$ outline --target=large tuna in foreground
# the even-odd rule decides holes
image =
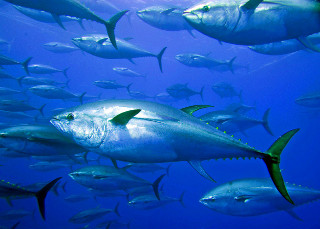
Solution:
[[[318,1],[302,0],[269,0],[265,1],[259,0],[211,0],[196,5],[184,11],[183,15],[190,25],[207,36],[229,43],[244,45],[251,45],[262,44],[302,37],[307,36],[320,31],[320,24],[319,19],[320,13],[319,8],[320,4]]]
[[[292,210],[293,207],[311,202],[320,199],[320,191],[292,184],[286,183],[287,190],[295,203],[295,205],[290,204],[281,197],[270,179],[266,178],[258,179],[253,178],[249,179],[235,180],[221,185],[213,189],[201,198],[200,202],[204,205],[218,212],[225,214],[236,216],[252,216],[264,214],[282,210],[287,212],[295,218],[299,219]]]
[[[110,100],[91,103],[69,109],[53,118],[50,122],[66,135],[74,139],[75,142],[88,149],[116,160],[135,162],[152,163],[182,161],[188,161],[200,174],[209,179],[213,180],[202,168],[200,162],[204,160],[226,158],[250,157],[261,158],[266,164],[270,174],[279,192],[291,203],[293,203],[287,192],[279,167],[280,159],[280,154],[293,135],[298,131],[298,129],[292,130],[282,136],[265,152],[260,151],[243,143],[204,123],[191,115],[195,111],[209,106],[193,106],[185,108],[181,110],[168,106],[151,102],[132,100]]]

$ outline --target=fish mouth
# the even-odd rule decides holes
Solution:
[[[56,118],[58,117],[53,117],[50,121],[51,124],[60,131],[64,132],[64,129],[60,119]]]
[[[143,14],[144,11],[140,10],[141,11],[137,11],[136,14],[139,18],[142,18]]]
[[[76,175],[77,174],[73,172],[68,174],[74,181],[76,176]]]
[[[71,40],[73,44],[77,46],[78,48],[81,42],[81,38],[72,38]]]
[[[206,206],[210,206],[208,205],[216,200],[214,197],[204,197],[200,199],[199,202],[204,205]]]
[[[207,199],[205,198],[201,198],[199,201],[201,204],[206,205],[207,205]]]

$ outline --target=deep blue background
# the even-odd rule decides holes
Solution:
[[[113,2],[123,9],[132,10],[131,26],[124,17],[117,25],[116,36],[120,38],[133,37],[131,42],[157,54],[164,46],[168,47],[163,59],[163,75],[159,70],[156,58],[145,58],[135,59],[136,66],[125,60],[104,60],[79,51],[69,54],[55,54],[43,49],[42,44],[53,41],[70,42],[70,38],[92,33],[105,33],[104,27],[97,23],[84,21],[85,31],[75,22],[65,24],[67,32],[56,25],[37,22],[17,12],[10,6],[0,7],[0,37],[11,42],[11,49],[1,52],[18,60],[23,60],[30,56],[34,57],[31,64],[47,64],[62,69],[69,67],[70,87],[72,92],[81,93],[85,91],[91,95],[97,95],[103,92],[102,98],[129,98],[125,89],[113,90],[104,90],[91,84],[96,80],[115,80],[124,85],[134,82],[132,89],[141,91],[151,96],[164,92],[167,87],[175,83],[186,83],[196,91],[200,91],[201,87],[205,86],[203,103],[198,95],[191,98],[189,102],[182,100],[171,105],[177,108],[198,104],[213,104],[217,110],[232,102],[238,102],[239,98],[221,99],[210,89],[213,84],[221,81],[231,83],[238,91],[243,90],[243,101],[250,106],[256,104],[257,112],[250,113],[253,117],[261,118],[266,109],[271,108],[270,117],[270,126],[277,137],[293,128],[302,128],[283,151],[281,166],[285,181],[320,189],[319,179],[320,169],[319,130],[320,126],[319,115],[295,104],[294,99],[304,94],[318,90],[320,81],[319,54],[302,51],[286,56],[266,56],[252,52],[247,47],[225,44],[221,45],[215,40],[194,31],[196,38],[192,38],[186,31],[170,32],[159,30],[148,25],[135,16],[134,11],[151,5],[164,3],[160,1],[129,1]],[[130,221],[132,228],[235,228],[320,228],[319,215],[320,204],[316,202],[295,208],[296,213],[305,221],[299,222],[283,212],[279,212],[260,216],[242,218],[219,214],[201,205],[198,201],[200,197],[217,185],[206,180],[196,173],[186,162],[174,163],[169,177],[164,178],[165,191],[169,196],[178,197],[182,191],[186,191],[185,202],[187,209],[176,203],[152,210],[145,211],[129,208],[124,198],[91,200],[75,204],[66,203],[63,198],[71,194],[89,192],[68,177],[68,169],[45,173],[36,172],[29,169],[30,160],[18,159],[2,159],[5,166],[0,167],[1,178],[16,183],[28,184],[41,181],[47,181],[63,175],[63,182],[67,181],[67,194],[61,192],[59,197],[49,194],[46,201],[47,221],[43,223],[37,210],[35,220],[24,218],[19,228],[81,228],[81,225],[74,225],[68,222],[69,218],[79,211],[98,206],[112,208],[120,201],[120,212],[125,222]],[[263,162],[259,160],[220,160],[202,163],[208,172],[221,184],[234,179],[254,177],[267,177],[268,173]],[[212,53],[211,57],[224,60],[237,56],[236,63],[250,66],[249,72],[241,71],[234,74],[230,72],[213,74],[206,69],[189,68],[176,61],[174,55],[186,52],[193,52],[201,54]],[[277,139],[268,134],[262,127],[258,126],[248,131],[249,138],[237,133],[239,138],[258,149],[265,150]],[[36,107],[48,102],[45,112],[49,116],[51,109],[78,105],[78,103],[45,100],[30,94],[30,103]],[[147,75],[146,79],[141,78],[133,79],[116,75],[111,69],[116,66],[127,67]],[[35,199],[15,200],[15,206],[32,210],[37,207]],[[21,67],[6,67],[6,71],[17,77],[25,74]],[[19,89],[16,82],[2,80],[1,84]],[[59,81],[65,81],[63,74],[58,73],[51,76]],[[143,176],[151,182],[161,173]],[[1,199],[0,211],[11,208]],[[178,2],[184,7],[192,5],[192,1]],[[116,216],[112,213],[99,221]],[[1,224],[9,226],[11,222],[1,222]],[[99,14],[105,19],[110,15]],[[110,164],[106,159],[103,163]],[[168,3],[175,4],[174,0]]]

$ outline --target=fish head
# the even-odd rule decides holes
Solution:
[[[154,10],[150,7],[143,9],[136,12],[136,15],[142,20],[148,23],[148,22],[151,23],[155,20],[155,14]]]
[[[181,63],[186,64],[188,64],[190,61],[190,55],[188,54],[179,54],[175,56],[175,59]]]
[[[186,65],[193,66],[197,67],[197,66],[203,62],[204,58],[205,57],[198,54],[194,54],[191,53],[187,54],[180,54],[176,55],[175,59],[182,63]]]
[[[229,183],[224,184],[217,187],[213,189],[204,195],[199,201],[199,202],[207,207],[216,211],[225,213],[229,211],[234,206],[235,202],[234,197],[237,196],[235,193],[237,189],[233,187],[233,183],[229,181]]]
[[[114,181],[114,177],[116,180],[119,175],[119,174],[115,168],[107,166],[99,165],[95,165],[91,166],[87,166],[76,170],[70,173],[69,174],[69,175],[73,180],[82,185],[91,188],[97,188],[101,187],[106,184]]]
[[[232,1],[213,0],[194,5],[188,9],[183,12],[183,16],[188,23],[194,28],[203,33],[207,35],[218,39],[219,38],[228,33],[235,28],[238,23],[238,18],[240,18],[240,7]]]
[[[117,72],[121,72],[119,73],[124,72],[128,71],[128,68],[122,67],[114,67],[113,70]]]
[[[72,43],[76,46],[82,50],[90,52],[91,51],[93,51],[99,46],[97,42],[103,38],[102,36],[96,35],[87,35],[89,36],[84,36],[80,37],[72,38]]]
[[[50,121],[55,127],[65,135],[74,140],[78,144],[90,150],[94,150],[100,146],[103,139],[105,135],[105,122],[104,118],[99,115],[99,110],[85,110],[69,109],[53,117]]]
[[[316,96],[312,95],[310,96],[304,96],[300,97],[295,100],[295,103],[298,105],[309,107],[319,107],[320,101],[320,95]]]

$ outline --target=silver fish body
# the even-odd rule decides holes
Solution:
[[[316,200],[320,199],[320,191],[288,183],[286,183],[288,192],[296,204],[294,206],[283,199],[274,186],[271,180],[266,178],[253,179],[249,179],[235,180],[221,185],[213,189],[202,197],[200,201],[202,204],[214,210],[224,214],[239,216],[253,216],[284,210],[289,210],[297,206]]]
[[[251,5],[248,0],[234,0],[228,1],[212,0],[197,4],[184,11],[183,15],[190,25],[207,36],[229,43],[243,45],[252,45],[263,44],[296,38],[310,35],[320,31],[319,14],[319,3],[314,1],[302,0],[277,0],[263,1],[255,7]],[[308,22],[307,27],[305,22]]]

